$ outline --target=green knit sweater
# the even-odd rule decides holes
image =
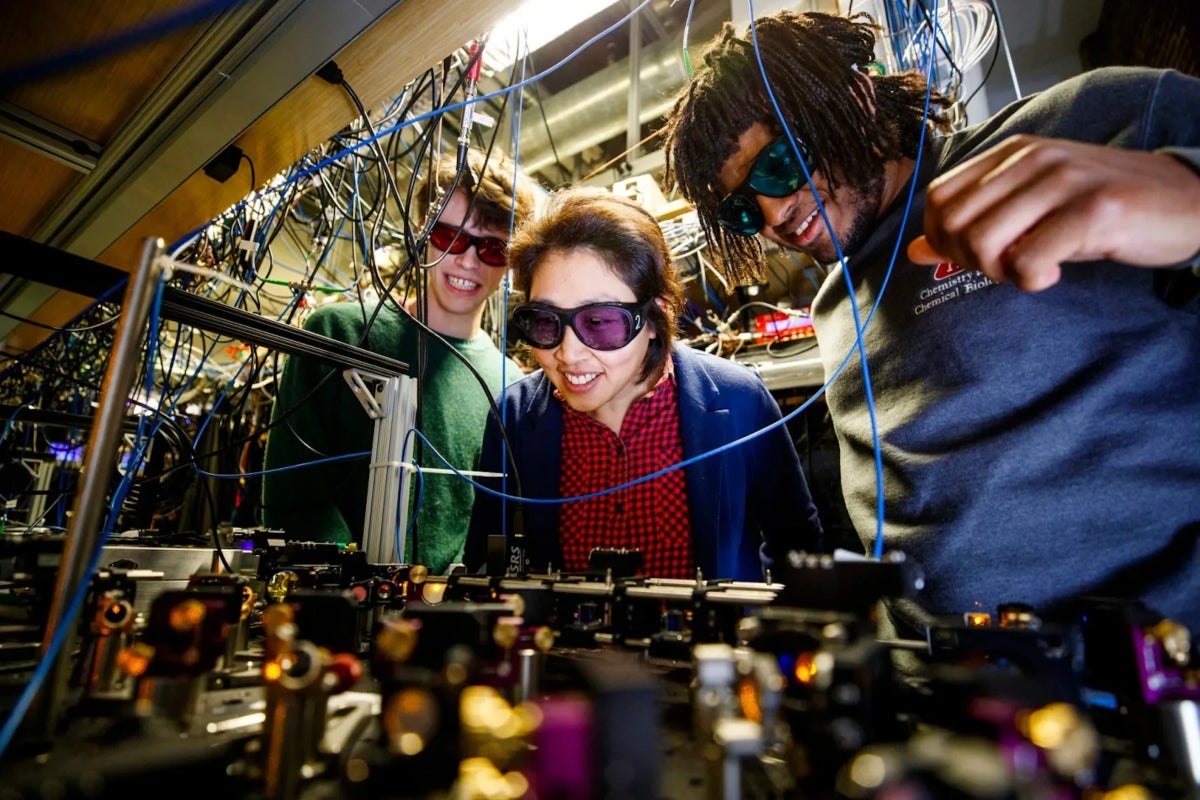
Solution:
[[[290,357],[280,379],[265,456],[267,470],[338,455],[371,451],[374,425],[339,373],[324,380],[335,368],[309,358]],[[266,474],[263,483],[263,521],[266,526],[285,529],[288,537],[316,541],[361,542],[368,485],[368,458],[361,458]],[[416,427],[456,469],[473,469],[479,453],[489,400],[463,363],[438,341],[429,336],[424,380],[420,383],[421,413]],[[417,551],[414,559],[411,536],[406,541],[405,562],[424,564],[436,573],[444,572],[451,563],[460,560],[473,501],[472,487],[453,475],[425,474],[417,523]],[[407,362],[416,374],[418,330],[407,317],[391,308],[382,309],[362,347]],[[349,303],[320,308],[306,322],[305,329],[356,345],[373,309]],[[485,334],[468,340],[446,338],[480,373],[495,397],[501,387],[501,353]],[[510,384],[523,375],[515,363],[508,359],[505,376]],[[421,466],[444,467],[431,453],[422,453]],[[278,425],[273,424],[299,403],[299,407]],[[415,503],[418,482],[413,481],[411,495]]]

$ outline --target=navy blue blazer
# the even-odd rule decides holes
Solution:
[[[766,570],[795,548],[817,553],[821,548],[822,529],[791,438],[783,424],[764,434],[685,468],[694,556],[705,577],[761,581]],[[680,345],[673,349],[684,454],[687,459],[729,443],[781,420],[780,409],[756,374],[744,366]],[[520,479],[523,498],[558,498],[562,455],[563,407],[547,377],[540,370],[507,388],[502,406],[509,442]],[[471,572],[485,565],[488,534],[524,532],[531,570],[563,565],[558,523],[560,504],[516,503],[477,490],[463,559]],[[478,467],[484,471],[502,472],[500,430],[494,418],[488,418]],[[508,495],[517,494],[518,488],[510,473],[505,485]],[[499,490],[501,479],[484,479],[479,483]],[[513,520],[519,504],[522,518]]]

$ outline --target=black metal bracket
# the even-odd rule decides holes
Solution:
[[[168,286],[164,292],[161,312],[162,318],[289,354],[314,358],[343,369],[354,368],[386,376],[409,374],[409,365],[405,362],[176,289]],[[128,279],[129,275],[121,270],[0,230],[0,252],[5,254],[4,271],[17,277],[94,298],[101,297]],[[113,292],[113,302],[119,302],[120,296]]]

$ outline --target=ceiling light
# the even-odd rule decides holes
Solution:
[[[514,12],[503,19],[493,28],[484,51],[484,66],[493,72],[505,69],[526,53],[535,51],[606,8],[615,4],[615,0],[526,0]]]

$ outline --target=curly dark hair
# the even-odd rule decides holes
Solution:
[[[663,306],[653,302],[646,311],[647,324],[658,334],[650,342],[640,381],[644,380],[664,366],[675,336],[675,323],[683,309],[685,300],[682,284],[661,228],[653,216],[633,201],[596,189],[583,187],[559,191],[552,195],[542,212],[516,231],[510,243],[509,258],[516,288],[527,295],[538,267],[550,254],[585,249],[593,253],[632,290],[639,301],[662,299]]]
[[[755,21],[759,49],[773,92],[793,134],[804,141],[811,156],[810,171],[820,172],[835,192],[838,186],[862,187],[882,172],[886,161],[917,156],[925,108],[926,80],[921,73],[869,74],[863,70],[874,61],[875,25],[865,13],[848,18],[819,13],[797,13],[786,10]],[[716,211],[723,194],[716,180],[723,165],[736,151],[738,138],[755,123],[762,123],[779,134],[783,132],[763,83],[750,30],[740,37],[729,22],[708,47],[700,66],[678,97],[665,123],[665,186],[678,190],[695,206],[717,263],[731,279],[741,283],[760,280],[765,264],[759,237],[734,235],[717,224]],[[934,90],[930,95],[929,123],[935,130],[949,130],[946,111],[951,103]]]

